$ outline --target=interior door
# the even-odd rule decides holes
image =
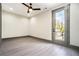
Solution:
[[[69,17],[68,12],[68,7],[66,7],[68,6],[57,9],[53,11],[53,42],[66,45],[66,44],[70,43],[68,42],[69,40],[68,35],[69,35],[68,31],[69,32],[68,28],[69,29],[68,25],[69,26],[68,22],[69,24],[68,19],[69,21],[68,15]]]

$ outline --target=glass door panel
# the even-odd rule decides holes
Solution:
[[[64,10],[61,10],[55,13],[55,40],[65,41],[64,40],[64,34],[65,26],[64,28],[65,22],[65,17]]]

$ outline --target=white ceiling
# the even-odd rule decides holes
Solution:
[[[37,10],[36,12],[36,10],[31,12],[29,15],[27,12],[27,7],[26,7],[20,3],[3,3],[2,6],[2,10],[3,10],[14,13],[28,17],[30,17],[38,14],[42,12],[44,12],[51,9],[52,8],[56,7],[57,6],[61,4],[59,3],[32,3],[32,7],[35,8],[41,8],[41,10]],[[28,4],[28,3],[27,2],[27,4]],[[46,8],[48,9],[45,9]]]

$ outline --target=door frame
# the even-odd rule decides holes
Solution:
[[[67,46],[70,44],[70,4],[68,4],[64,6],[56,9],[54,10],[52,10],[52,39],[53,43],[59,44]],[[64,9],[65,13],[65,31],[64,38],[64,42],[62,41],[55,40],[55,36],[54,31],[55,33],[55,26],[54,28],[55,22],[55,17],[54,13],[59,11],[62,10]]]
[[[3,32],[1,32],[2,20],[2,6],[0,2],[0,47],[1,45],[1,41],[2,41],[1,37],[1,33]]]

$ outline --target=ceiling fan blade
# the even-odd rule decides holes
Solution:
[[[28,4],[22,3],[23,5],[29,8],[31,7],[27,5]]]
[[[34,10],[42,10],[39,8],[31,8]]]

